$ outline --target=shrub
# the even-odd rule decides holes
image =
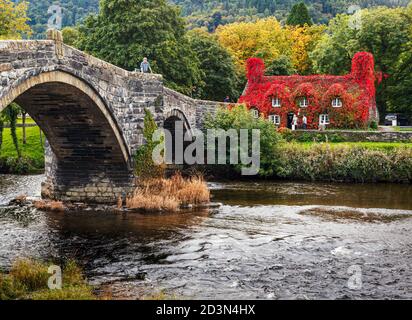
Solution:
[[[19,158],[13,157],[3,157],[1,158],[0,159],[0,173],[26,174],[36,171],[37,165],[38,164],[33,163],[32,159],[27,158],[23,157]]]
[[[163,166],[156,165],[153,160],[152,155],[153,151],[157,144],[157,142],[154,142],[152,138],[154,133],[157,129],[157,126],[150,111],[145,108],[144,126],[143,133],[146,143],[138,149],[136,153],[134,158],[135,162],[135,174],[139,177],[144,179],[151,178],[155,178],[164,176],[165,167]]]
[[[378,123],[375,121],[371,121],[369,125],[369,128],[373,130],[377,130],[378,128]]]
[[[262,118],[255,119],[244,104],[243,104],[230,109],[224,108],[219,109],[216,114],[212,117],[210,115],[206,117],[205,124],[205,129],[221,129],[225,130],[234,129],[239,132],[241,128],[249,130],[249,149],[251,145],[251,130],[256,129],[260,130],[260,163],[261,167],[259,174],[262,176],[269,176],[273,174],[273,167],[277,164],[276,149],[278,144],[282,139],[281,135],[276,130],[273,124]],[[235,171],[240,172],[243,167],[242,164],[232,166]],[[240,152],[240,147],[237,151]]]

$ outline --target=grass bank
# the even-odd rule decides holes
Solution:
[[[294,143],[282,144],[278,147],[277,154],[278,159],[275,171],[274,177],[291,180],[326,181],[365,182],[385,182],[408,183],[412,183],[412,144],[359,143]]]
[[[26,144],[23,144],[23,129],[20,127],[17,128],[17,134],[22,157],[19,161],[12,139],[9,128],[5,128],[3,131],[3,141],[0,150],[0,173],[5,173],[24,174],[41,172],[44,168],[44,147],[40,140],[40,131],[38,127],[26,127]],[[43,134],[42,138],[44,143],[45,138]]]
[[[91,286],[87,284],[84,276],[81,270],[74,261],[68,261],[62,269],[62,284],[61,289],[50,290],[48,285],[49,279],[53,274],[48,273],[49,264],[42,263],[29,259],[20,259],[13,264],[9,272],[0,272],[0,300],[91,300],[96,299]]]

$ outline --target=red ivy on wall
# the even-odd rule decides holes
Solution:
[[[321,75],[303,76],[296,75],[290,76],[264,76],[264,64],[262,60],[257,58],[252,58],[247,61],[247,69],[248,83],[244,95],[239,99],[239,103],[245,103],[250,108],[257,108],[262,115],[266,117],[273,113],[281,116],[281,126],[286,127],[288,114],[293,113],[301,117],[306,114],[309,128],[318,128],[320,114],[328,114],[331,127],[349,128],[358,127],[366,127],[369,121],[377,115],[375,97],[375,82],[378,76],[375,72],[373,55],[366,52],[359,52],[354,56],[352,64],[352,72],[344,76]],[[299,99],[304,97],[308,99],[309,105],[303,109],[299,105]],[[332,107],[333,98],[340,98],[342,102],[342,107]],[[272,107],[272,98],[277,98],[281,100],[281,107]]]

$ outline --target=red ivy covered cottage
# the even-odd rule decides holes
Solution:
[[[239,99],[239,103],[245,103],[255,116],[263,115],[279,127],[291,127],[295,117],[298,121],[298,127],[302,127],[305,116],[308,129],[315,129],[322,125],[338,128],[361,128],[366,127],[370,121],[377,121],[378,117],[375,95],[375,83],[378,77],[374,69],[374,59],[372,54],[365,52],[360,52],[353,56],[351,73],[343,76],[323,75],[301,76],[297,75],[287,76],[264,76],[265,70],[264,62],[258,58],[250,58],[247,62],[247,73],[248,83],[243,94]]]

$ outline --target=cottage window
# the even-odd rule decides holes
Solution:
[[[337,107],[335,108],[342,107],[343,104],[341,99],[338,97],[337,97],[333,99],[332,102],[332,107]]]
[[[259,111],[257,109],[253,108],[252,110],[251,108],[251,113],[253,117],[257,119],[258,117],[259,119]]]
[[[320,117],[319,124],[321,125],[325,125],[330,124],[329,115],[327,114],[321,114]]]
[[[309,101],[307,97],[302,97],[299,101],[299,105],[301,108],[305,108],[309,106]]]
[[[277,126],[279,126],[281,122],[281,119],[279,115],[269,115],[269,121],[276,125]]]
[[[274,97],[272,100],[272,107],[277,108],[281,107],[281,101],[278,97]]]

